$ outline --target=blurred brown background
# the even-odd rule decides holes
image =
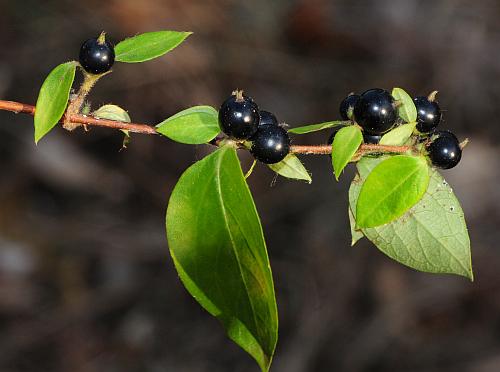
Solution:
[[[63,61],[77,58],[81,42],[105,29],[113,42],[141,32],[163,29],[195,31],[186,43],[164,58],[138,65],[116,64],[113,74],[99,83],[90,98],[94,107],[111,102],[127,108],[133,120],[155,124],[183,108],[202,103],[217,106],[237,87],[245,89],[258,103],[292,126],[337,119],[338,103],[348,93],[374,87],[402,86],[416,96],[438,89],[446,127],[471,140],[460,166],[444,173],[463,203],[471,234],[475,283],[456,277],[417,273],[391,261],[366,240],[351,248],[347,214],[347,191],[353,168],[335,183],[327,156],[303,159],[313,175],[313,185],[279,179],[272,188],[273,174],[261,165],[249,180],[264,225],[275,279],[280,317],[280,338],[272,371],[468,371],[491,372],[500,370],[500,277],[499,270],[500,173],[499,158],[500,3],[496,1],[271,1],[183,1],[179,0],[65,1],[0,1],[0,98],[35,103],[39,87],[50,69]],[[182,145],[164,139],[135,135],[128,150],[120,152],[121,133],[103,129],[68,133],[58,128],[34,147],[32,118],[0,111],[0,371],[176,371],[257,371],[254,361],[224,336],[221,326],[196,304],[179,282],[167,251],[163,217],[170,192],[182,171],[212,149]],[[325,143],[328,132],[296,138],[294,143]],[[250,159],[242,153],[245,170]]]

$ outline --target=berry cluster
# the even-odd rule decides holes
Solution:
[[[398,118],[397,107],[398,103],[389,92],[383,89],[375,88],[366,91],[360,95],[351,93],[340,103],[340,115],[343,120],[351,120],[357,123],[363,130],[364,143],[377,144],[383,135],[402,122]],[[419,136],[427,140],[426,145],[428,155],[434,166],[445,169],[451,168],[457,165],[461,158],[461,149],[458,140],[454,134],[448,131],[436,131],[437,127],[441,121],[442,116],[440,108],[435,100],[436,92],[432,92],[428,97],[419,96],[413,99],[417,112],[417,129]],[[328,143],[332,143],[338,128],[329,137]]]
[[[244,95],[242,91],[235,91],[221,106],[219,112],[219,121],[221,129],[226,135],[237,140],[247,140],[251,141],[250,151],[255,158],[260,161],[267,164],[274,164],[284,159],[290,150],[290,139],[286,130],[279,125],[275,115],[270,112],[259,109],[257,104],[249,97]]]
[[[79,59],[80,64],[86,72],[97,75],[98,74],[102,74],[110,70],[114,63],[115,57],[114,47],[110,42],[105,40],[104,32],[97,38],[92,38],[85,41],[82,45],[80,50]]]

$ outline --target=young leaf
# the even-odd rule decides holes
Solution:
[[[145,33],[126,39],[117,44],[115,48],[115,60],[119,62],[132,63],[137,63],[147,61],[162,56],[176,47],[184,41],[192,32],[161,31]]]
[[[220,129],[218,121],[218,113],[213,107],[207,106],[195,106],[182,111],[168,118],[156,126],[158,132],[163,135],[177,142],[188,144],[201,144],[209,142],[220,133]]]
[[[353,125],[342,128],[338,131],[334,138],[332,156],[332,163],[336,179],[338,180],[342,171],[352,158],[363,141],[363,138],[360,127]]]
[[[187,290],[208,312],[219,319],[225,328],[229,337],[253,357],[263,371],[268,371],[276,345],[278,324],[276,303],[271,272],[261,225],[251,194],[246,183],[234,148],[225,146],[188,168],[181,177],[175,187],[170,199],[166,217],[167,237],[171,255],[179,275]]]
[[[412,122],[398,126],[382,136],[379,143],[382,145],[400,146],[405,144],[411,136],[416,126],[416,122]]]
[[[391,258],[409,267],[423,272],[456,274],[473,279],[471,260],[470,243],[463,212],[458,201],[449,186],[435,169],[431,168],[429,186],[421,200],[405,214],[393,222],[379,227],[362,229],[365,236],[377,246],[380,250]],[[356,206],[359,194],[364,182],[369,174],[382,159],[363,158],[357,165],[359,173],[352,182],[349,192],[349,203],[352,214],[356,216]]]
[[[375,167],[366,180],[361,189],[356,208],[356,220],[357,226],[362,228],[379,226],[390,222],[401,216],[421,199],[427,189],[429,181],[429,168],[424,157],[419,157],[403,155],[399,155],[388,158]]]
[[[288,130],[288,133],[297,134],[304,134],[319,131],[325,129],[331,128],[344,125],[347,125],[351,123],[350,121],[329,121],[331,122],[327,122],[298,127]]]
[[[274,164],[268,164],[269,168],[284,177],[306,181],[310,184],[312,181],[311,177],[307,170],[295,154],[288,154],[282,161]]]
[[[120,129],[122,130],[120,130],[124,135],[122,143],[122,148],[119,150],[121,151],[128,148],[129,143],[130,145],[131,139],[130,132],[127,130]]]
[[[97,110],[92,115],[97,118],[117,121],[130,123],[131,119],[128,113],[122,108],[116,105],[111,104],[107,104],[102,106]]]
[[[407,123],[415,122],[417,119],[417,111],[414,103],[410,95],[405,91],[401,88],[394,88],[392,91],[392,95],[395,100],[399,101],[398,112],[399,117]]]
[[[41,87],[37,101],[34,119],[35,135],[35,144],[56,125],[62,117],[66,109],[72,84],[74,80],[76,68],[76,62],[72,61],[61,64],[52,70],[47,77]]]
[[[348,208],[348,215],[350,224],[351,234],[351,246],[354,246],[360,239],[364,237],[363,231],[357,228],[356,227],[356,223],[355,218],[350,208]]]

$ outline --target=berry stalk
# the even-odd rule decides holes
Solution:
[[[71,122],[71,118],[80,113],[86,98],[94,86],[101,77],[106,74],[97,75],[91,74],[84,72],[84,80],[78,91],[78,93],[71,99],[66,112],[65,118],[63,122],[63,127],[68,130],[71,131],[75,129],[83,123],[72,121]]]

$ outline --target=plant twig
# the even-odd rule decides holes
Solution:
[[[153,126],[145,124],[135,123],[129,123],[97,118],[91,116],[76,114],[72,114],[69,119],[70,122],[92,126],[105,127],[115,129],[127,130],[133,133],[147,134],[154,135],[158,134]],[[35,107],[31,105],[17,102],[0,100],[0,110],[9,111],[16,113],[21,113],[28,114],[33,116],[35,113]],[[62,123],[66,115],[61,120]]]
[[[392,146],[384,145],[366,144],[362,144],[358,151],[364,154],[369,153],[381,152],[386,153],[404,153],[410,150],[412,148],[409,146]],[[331,154],[332,150],[332,145],[296,145],[291,147],[291,152],[297,154],[314,154],[318,155]]]
[[[89,115],[73,114],[66,113],[60,121],[65,122],[76,123],[88,126],[106,127],[114,129],[125,130],[134,133],[153,135],[158,134],[155,128],[147,124],[135,123],[129,123],[104,119],[99,119]],[[357,152],[360,155],[379,152],[388,153],[404,153],[412,149],[410,146],[394,146],[367,144],[362,144]],[[291,147],[291,152],[296,154],[311,155],[326,155],[331,154],[332,149],[332,145],[296,145]],[[31,115],[35,115],[35,107],[28,104],[11,101],[0,100],[0,110],[9,111],[16,113],[22,113]],[[218,145],[220,139],[215,141],[211,144]]]

